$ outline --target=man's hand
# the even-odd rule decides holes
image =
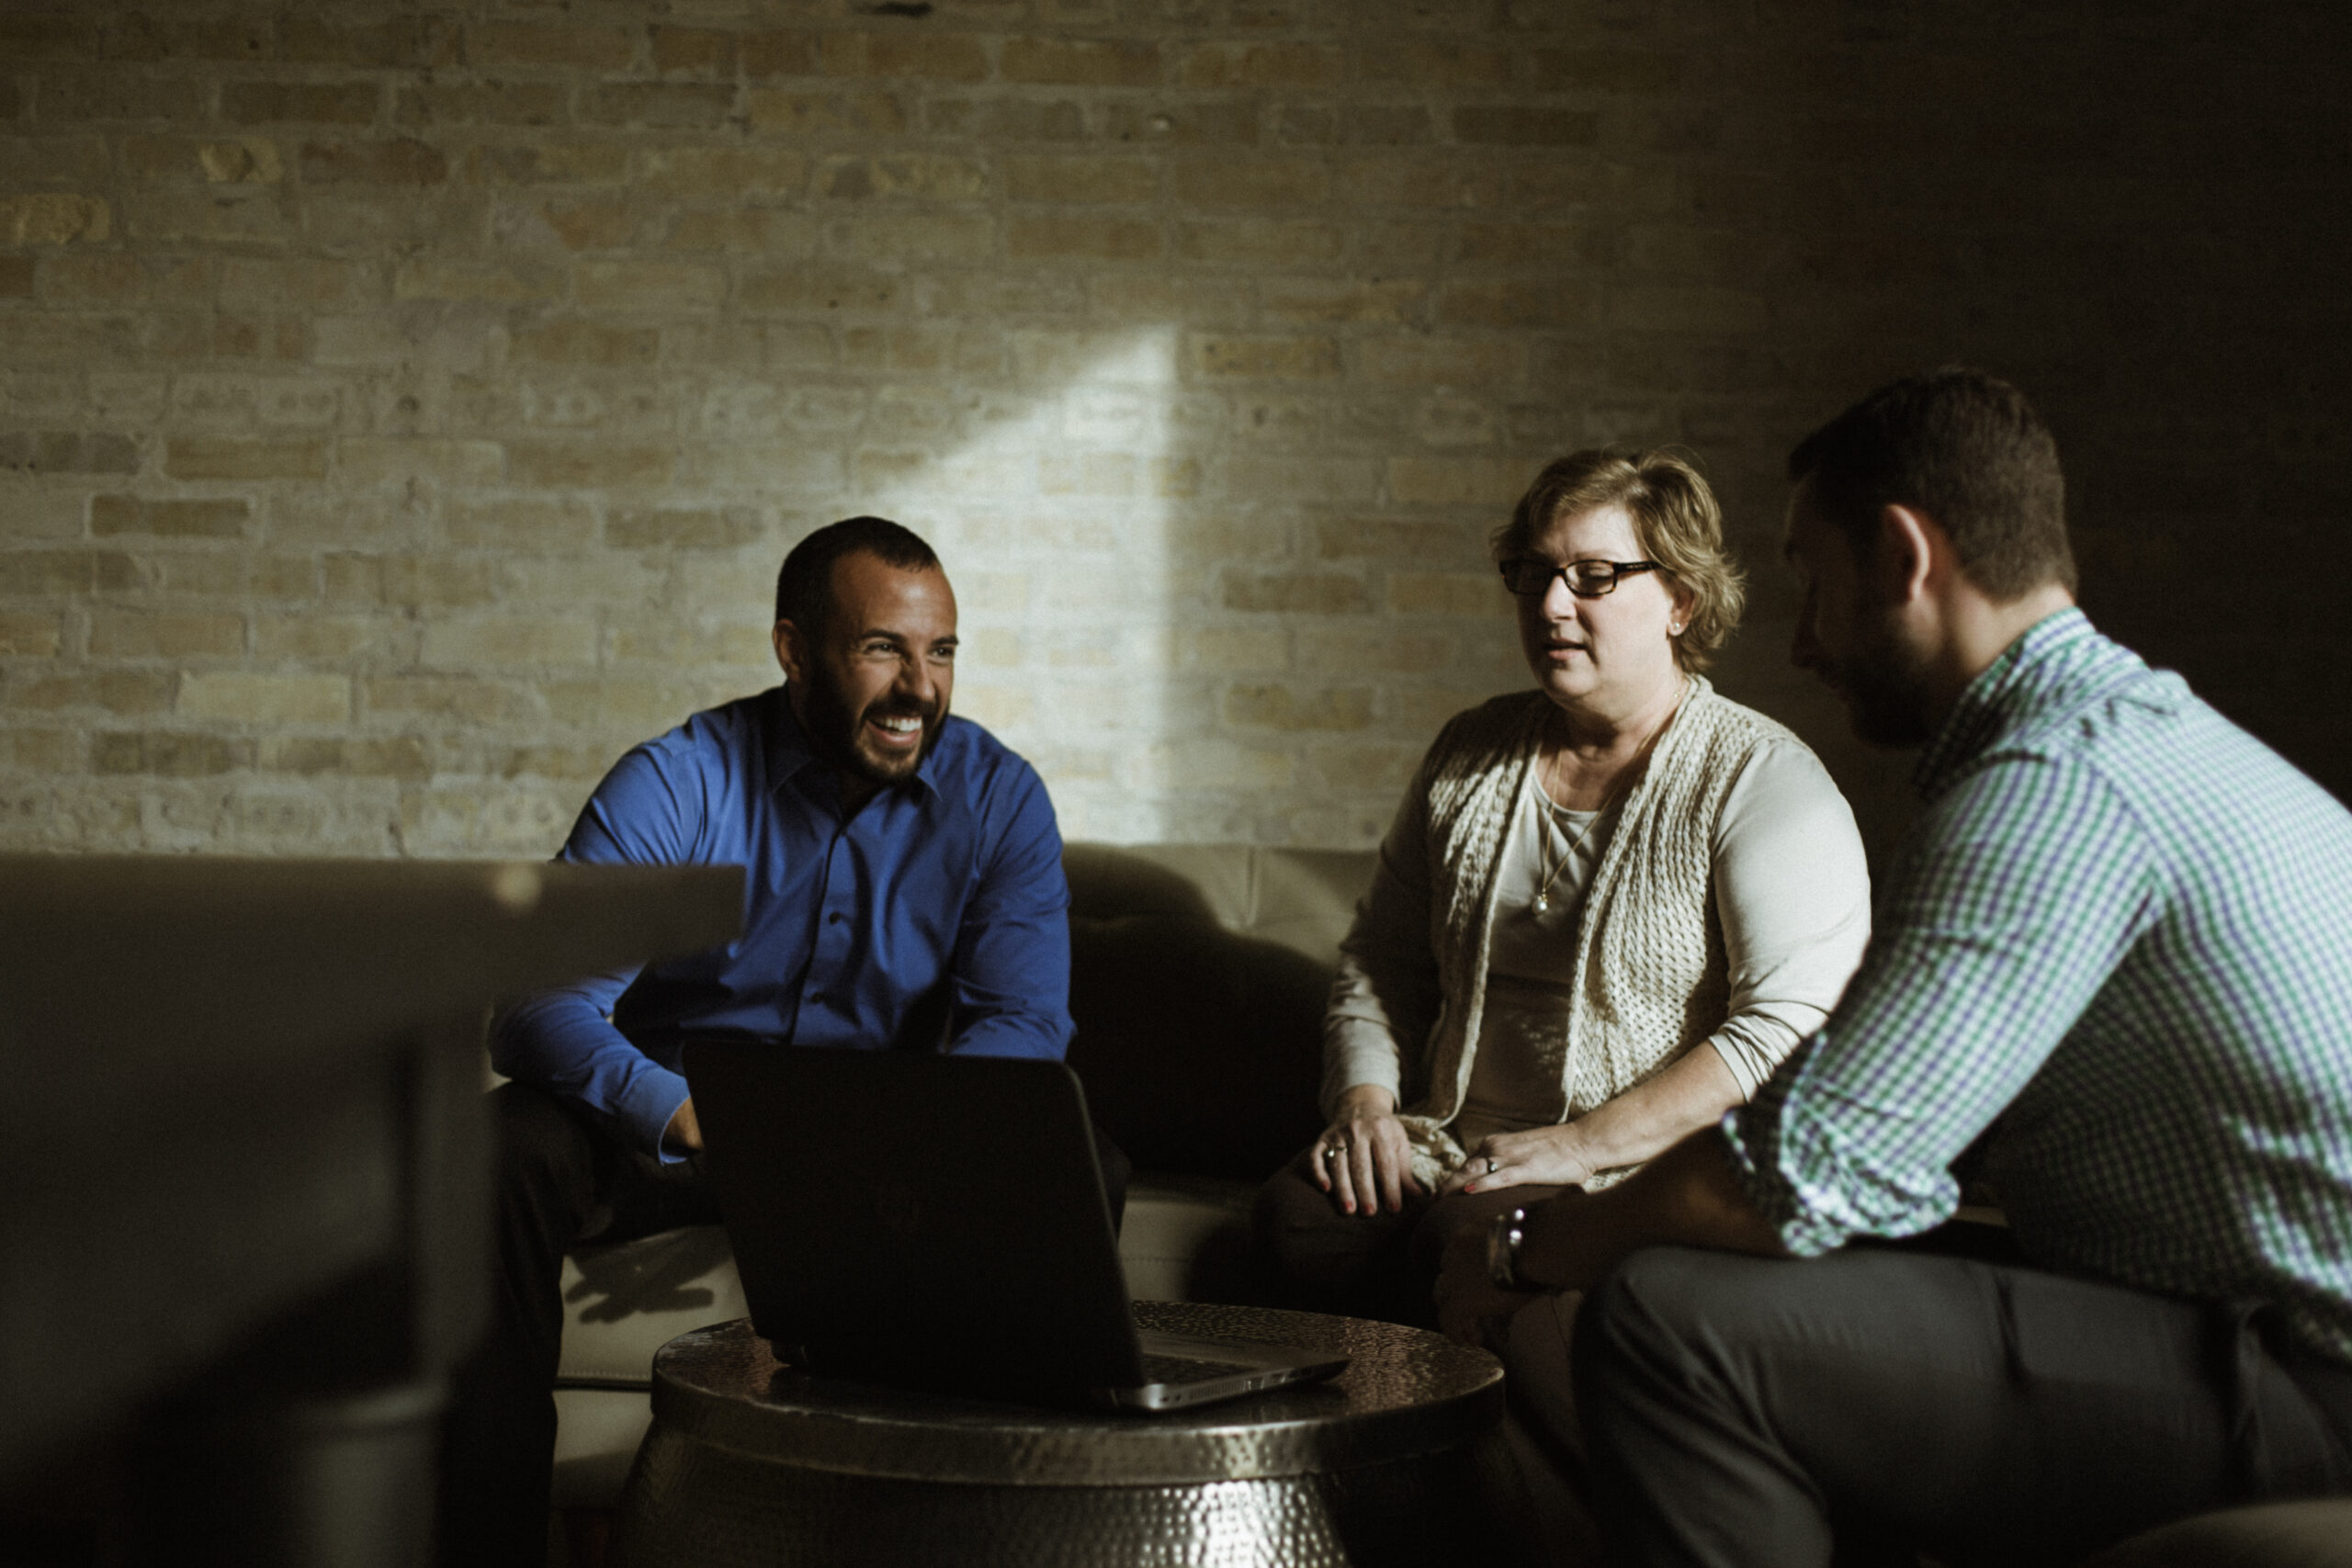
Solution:
[[[1482,1141],[1464,1164],[1451,1174],[1438,1190],[1440,1198],[1458,1192],[1480,1193],[1524,1185],[1578,1186],[1594,1172],[1579,1151],[1583,1143],[1576,1122],[1494,1134]]]
[[[1395,1111],[1395,1097],[1385,1088],[1359,1084],[1344,1090],[1339,1098],[1335,1118],[1317,1140],[1313,1156],[1315,1180],[1345,1213],[1373,1213],[1384,1205],[1391,1213],[1401,1211],[1404,1193],[1423,1190],[1411,1171],[1409,1140]]]
[[[662,1141],[664,1149],[673,1153],[685,1154],[700,1153],[703,1148],[703,1142],[693,1100],[690,1097],[679,1105],[664,1129]]]

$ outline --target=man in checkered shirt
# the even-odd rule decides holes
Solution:
[[[2100,636],[2076,608],[2055,445],[2021,394],[1982,372],[1952,368],[1909,378],[1876,391],[1795,448],[1785,551],[1805,592],[1792,656],[1838,692],[1865,739],[1925,747],[1915,777],[1924,807],[1882,890],[1872,944],[1837,1010],[1747,1105],[1604,1194],[1567,1193],[1455,1254],[1439,1288],[1448,1325],[1505,1346],[1524,1408],[1562,1450],[1583,1445],[1584,1490],[1617,1552],[1644,1564],[1828,1563],[1834,1537],[1951,1561],[2063,1562],[2185,1514],[2240,1503],[2352,1493],[2352,814],[2169,675]],[[1976,1145],[2021,1263],[1848,1242],[1918,1235],[1953,1216],[1960,1194],[1951,1167]],[[2239,614],[2260,614],[2262,566],[2224,574]],[[1573,1416],[1557,1326],[1588,1289],[1575,1328]]]

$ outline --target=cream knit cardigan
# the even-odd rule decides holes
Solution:
[[[1588,887],[1576,933],[1563,1088],[1571,1120],[1652,1077],[1723,1024],[1731,997],[1727,960],[1713,889],[1714,836],[1726,797],[1757,748],[1792,732],[1695,678],[1629,795]],[[1466,1157],[1448,1129],[1462,1106],[1482,1024],[1495,901],[1495,875],[1517,802],[1529,784],[1552,703],[1542,692],[1504,695],[1457,716],[1439,736],[1419,774],[1428,817],[1430,950],[1436,958],[1435,1017],[1399,1016],[1396,1004],[1421,987],[1403,987],[1385,998],[1407,1088],[1424,1086],[1400,1114],[1413,1145],[1414,1176],[1430,1188]],[[1370,959],[1362,909],[1347,950]],[[1345,1072],[1327,1047],[1327,1101],[1346,1085],[1328,1082]],[[1628,1172],[1590,1180],[1596,1188]]]

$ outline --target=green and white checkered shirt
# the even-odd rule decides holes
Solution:
[[[2175,1295],[2271,1302],[2302,1344],[2352,1363],[2352,813],[2283,760],[2069,609],[2038,623],[1975,680],[1920,761],[1915,781],[1927,804],[1887,884],[1865,960],[1831,1019],[1724,1127],[1749,1195],[1794,1253],[1818,1254],[1856,1235],[1912,1235],[1950,1217],[1959,1200],[1951,1163],[1997,1118],[1987,1168],[2025,1256],[2036,1264]]]

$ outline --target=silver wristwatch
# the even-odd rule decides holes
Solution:
[[[1488,1279],[1497,1289],[1507,1292],[1522,1292],[1532,1287],[1519,1278],[1518,1269],[1528,1215],[1526,1208],[1514,1208],[1495,1217],[1487,1235],[1486,1258]]]

